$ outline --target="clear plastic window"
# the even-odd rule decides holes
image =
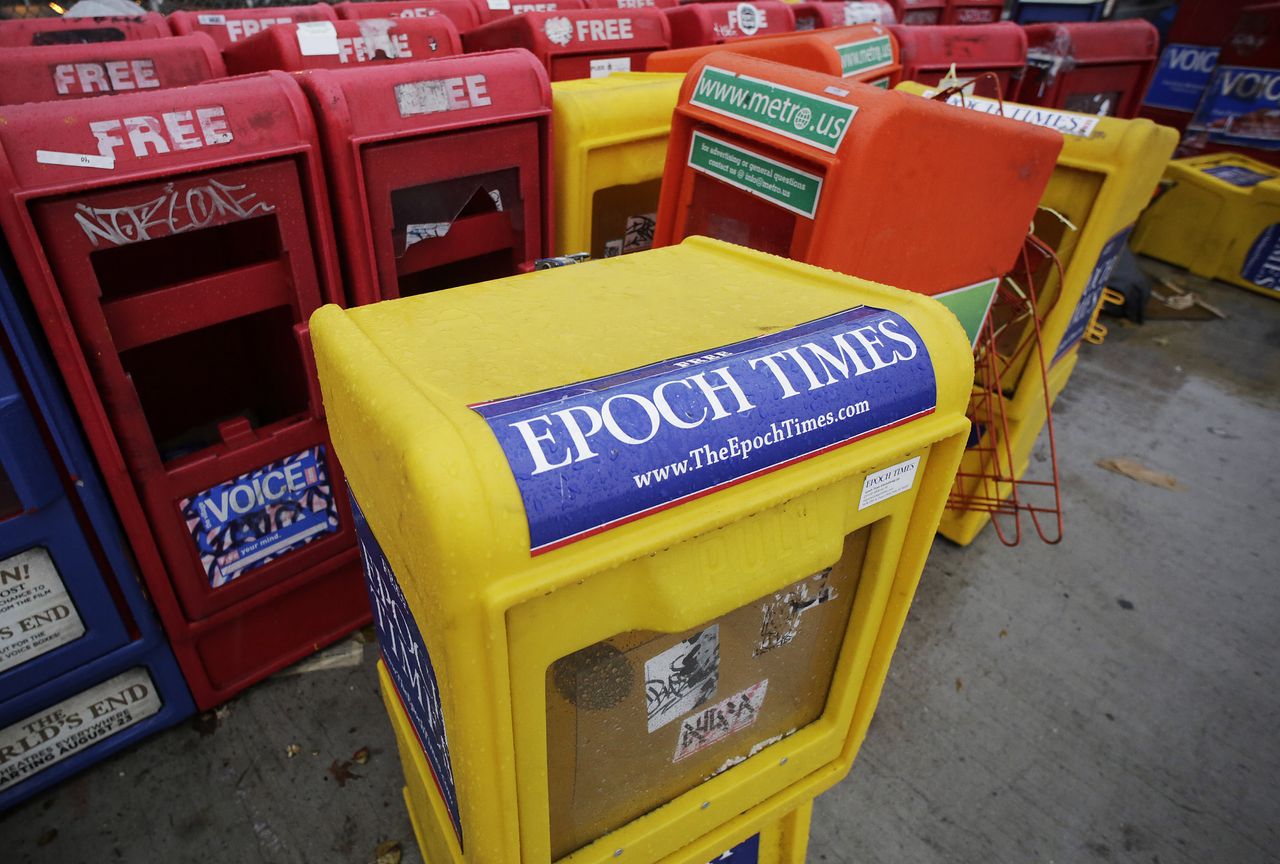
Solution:
[[[817,719],[823,712],[859,585],[870,528],[848,535],[841,559],[830,568],[797,578],[774,593],[752,601],[720,617],[683,632],[628,631],[570,654],[549,666],[546,676],[548,772],[552,855],[558,859],[654,809]]]

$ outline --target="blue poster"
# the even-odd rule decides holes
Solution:
[[[759,858],[759,848],[760,838],[758,833],[728,850],[708,864],[758,864]]]
[[[1238,187],[1249,188],[1272,179],[1277,175],[1258,172],[1240,165],[1224,164],[1202,168],[1203,172]]]
[[[1144,101],[1147,106],[1191,113],[1196,111],[1216,65],[1220,50],[1218,47],[1184,44],[1170,44],[1163,51]]]
[[[355,531],[363,562],[381,656],[425,755],[438,791],[449,813],[460,847],[463,843],[458,800],[445,727],[439,684],[420,630],[388,561],[357,501],[350,495]]]
[[[1073,348],[1083,338],[1120,255],[1134,227],[1129,226],[1117,234],[1106,243],[1101,252],[1078,304],[1060,342],[1051,364],[1055,364]]]
[[[507,458],[524,502],[532,554],[541,553],[933,412],[937,402],[933,366],[924,342],[909,322],[892,311],[858,307],[774,333],[551,390],[470,406],[488,422]]]
[[[340,528],[337,510],[326,468],[324,446],[315,446],[179,501],[180,509],[212,588],[220,587],[246,573]]]
[[[1204,135],[1212,142],[1269,150],[1280,149],[1280,69],[1274,69],[1228,66],[1218,66],[1198,109],[1187,130]]]
[[[1243,278],[1261,287],[1280,291],[1280,224],[1273,224],[1260,233],[1250,248],[1241,272]]]

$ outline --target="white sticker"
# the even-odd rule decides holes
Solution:
[[[626,253],[645,250],[652,247],[656,226],[656,213],[649,213],[636,216],[627,216],[621,252]]]
[[[225,25],[227,20],[225,15],[219,14],[199,14],[196,19],[200,25],[213,26],[218,26]]]
[[[552,44],[562,47],[568,46],[572,42],[574,32],[572,22],[567,17],[559,16],[545,19],[543,26],[544,34]]]
[[[488,106],[493,102],[488,93],[487,78],[483,73],[449,78],[395,84],[394,93],[400,115],[405,117]]]
[[[651,733],[693,710],[715,695],[718,683],[719,651],[718,624],[714,624],[645,662],[647,725]]]
[[[614,72],[631,72],[631,60],[628,56],[621,58],[606,58],[590,60],[590,77],[595,78],[606,77]]]
[[[968,95],[954,94],[947,99],[948,104],[1033,125],[1053,129],[1063,134],[1086,138],[1091,137],[1098,123],[1099,117],[1079,113],[1006,102],[1002,107],[999,101]],[[920,94],[925,98],[933,98],[940,91],[926,90]]]
[[[790,644],[798,634],[804,612],[837,598],[837,594],[829,579],[832,567],[826,569],[775,594],[772,599],[761,604],[762,622],[759,640],[752,656],[759,656],[773,649]]]
[[[766,679],[741,692],[686,718],[682,721],[673,762],[678,762],[725,739],[734,733],[752,726],[758,717],[764,701],[768,683]]]
[[[302,56],[332,56],[339,54],[338,39],[334,23],[329,21],[298,22],[296,29],[299,51]]]
[[[113,170],[115,166],[114,156],[104,156],[96,154],[82,154],[45,150],[36,150],[36,161],[42,164],[59,165],[73,167],[88,167],[109,170]]]
[[[490,10],[501,11],[506,11],[511,9],[511,5],[510,0],[488,0],[487,5]]]
[[[850,91],[833,85],[824,88],[824,93],[838,97],[844,97],[848,96]]]
[[[870,474],[865,478],[858,509],[861,510],[893,497],[912,488],[920,457],[914,458],[882,470]]]
[[[604,258],[618,257],[623,253],[623,239],[614,239],[606,241],[604,249]]]
[[[85,627],[48,551],[37,546],[0,562],[0,673],[81,637],[85,632]]]
[[[26,718],[0,731],[0,792],[156,714],[163,705],[147,669],[137,667]]]
[[[738,27],[743,36],[753,36],[760,30],[764,22],[764,16],[758,8],[749,3],[739,3],[736,10]]]

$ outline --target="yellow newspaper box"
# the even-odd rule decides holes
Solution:
[[[431,862],[703,862],[773,826],[847,774],[879,694],[968,433],[965,409],[973,376],[970,344],[954,316],[932,299],[704,238],[674,246],[347,310],[325,306],[310,321],[334,449],[347,470],[385,671],[385,690],[407,776],[407,799],[425,859]]]
[[[1220,279],[1263,295],[1280,300],[1280,169],[1234,153],[1221,153],[1170,162],[1164,178],[1167,189],[1144,214],[1134,235],[1134,247],[1137,252],[1183,267],[1200,276]]]
[[[683,74],[615,73],[605,77],[553,82],[553,141],[555,192],[556,255],[589,252],[594,259],[648,249],[652,245],[660,185],[673,113]]]
[[[961,483],[976,487],[998,472],[978,463],[996,453],[1012,453],[1014,476],[1021,477],[1047,418],[1046,407],[1063,389],[1076,363],[1079,346],[1085,338],[1100,342],[1096,321],[1104,288],[1142,210],[1150,200],[1178,141],[1177,132],[1144,119],[1124,120],[1004,102],[1004,117],[1061,131],[1065,142],[1034,221],[1034,235],[1052,248],[1063,268],[1062,276],[1048,257],[1032,263],[1032,279],[1036,290],[1044,361],[1048,369],[1048,397],[1039,353],[1027,348],[1035,333],[1032,321],[993,322],[1002,332],[997,344],[1001,350],[1009,440],[969,449],[961,466]],[[969,544],[991,517],[981,510],[947,510],[939,531],[958,544]],[[993,100],[964,96],[963,107],[999,116],[1001,105]],[[995,422],[975,430],[975,445],[980,436],[1001,437],[1005,431]],[[936,89],[907,82],[897,89],[931,96]],[[992,489],[976,495],[974,490],[961,490],[960,498],[992,497]],[[1010,490],[1001,488],[993,497],[1006,498]],[[959,108],[962,98],[953,95],[950,102]],[[1014,276],[1025,281],[1025,272]]]

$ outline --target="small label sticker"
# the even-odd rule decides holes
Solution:
[[[859,510],[865,509],[909,490],[913,487],[920,457],[915,457],[909,460],[870,474],[865,478],[859,503]]]
[[[325,464],[325,447],[315,446],[179,501],[180,509],[212,588],[219,587],[297,548],[339,529],[338,511]]]
[[[841,62],[842,78],[869,72],[892,65],[893,61],[893,45],[889,36],[885,35],[873,38],[834,46]]]
[[[650,734],[695,709],[715,695],[718,683],[719,657],[719,624],[715,624],[655,656],[645,662],[647,724]]]
[[[82,154],[45,150],[36,150],[36,161],[41,164],[59,165],[71,167],[87,167],[108,170],[113,170],[115,166],[114,156],[105,156],[97,154]]]
[[[38,546],[0,562],[0,672],[10,669],[81,637],[85,632],[85,627],[48,551]]]
[[[801,216],[812,219],[816,212],[823,183],[822,178],[700,132],[695,131],[692,136],[688,164],[692,168]]]
[[[631,72],[631,60],[628,56],[620,58],[603,58],[590,60],[590,77],[595,78],[606,77],[615,72]]]
[[[338,38],[334,23],[330,21],[315,21],[299,23],[295,26],[300,54],[304,56],[331,56],[339,54]]]
[[[1011,103],[1002,105],[999,101],[968,95],[955,94],[947,99],[947,104],[1020,122],[1052,129],[1066,135],[1085,138],[1091,137],[1098,123],[1099,117],[1052,109]],[[938,91],[926,90],[921,95],[925,98],[935,97]]]
[[[606,258],[617,257],[623,254],[623,239],[614,239],[605,242],[604,257]]]
[[[146,668],[137,667],[0,730],[0,792],[51,767],[156,714],[162,708],[162,701]]]
[[[487,5],[488,9],[496,11],[509,11],[511,8],[511,4],[510,0],[487,0]]]
[[[227,24],[226,16],[221,14],[199,14],[196,19],[200,25],[211,26],[219,26]]]
[[[845,2],[844,7],[844,26],[872,23],[876,24],[893,23],[892,20],[886,21],[884,17],[883,7],[877,2]]]
[[[768,684],[766,679],[714,705],[687,717],[682,721],[673,762],[678,762],[713,745],[754,724],[762,708]]]

